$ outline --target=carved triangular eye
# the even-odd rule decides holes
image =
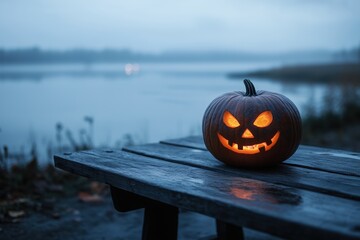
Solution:
[[[225,125],[231,128],[235,128],[240,126],[240,123],[238,121],[230,112],[226,111],[225,111],[223,115],[223,121]]]
[[[271,112],[272,111],[264,111],[266,112],[262,112],[256,119],[253,124],[256,126],[261,128],[269,126],[272,122],[273,120],[273,116]]]

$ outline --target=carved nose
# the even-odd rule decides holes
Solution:
[[[242,135],[242,138],[254,138],[253,134],[251,133],[249,129],[246,129]]]

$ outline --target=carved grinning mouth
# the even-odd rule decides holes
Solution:
[[[277,142],[280,135],[280,131],[276,131],[278,132],[271,138],[271,144],[268,144],[265,142],[260,143],[252,145],[244,146],[240,146],[236,143],[233,143],[231,147],[229,144],[229,141],[219,133],[217,133],[219,139],[223,146],[228,149],[234,152],[244,154],[254,154],[270,150]]]

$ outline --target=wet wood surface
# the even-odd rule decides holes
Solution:
[[[347,198],[360,200],[360,177],[316,170],[287,164],[281,164],[275,168],[259,169],[255,170],[247,169],[241,169],[228,166],[217,160],[207,151],[196,149],[165,144],[148,144],[143,145],[128,147],[124,149],[126,151],[167,161],[213,170],[228,172],[237,176],[246,177],[279,184],[326,193]],[[324,161],[321,159],[318,164]]]
[[[229,167],[216,160],[205,150],[201,137],[190,137],[188,138],[164,141],[157,144],[149,144],[130,147],[123,150],[109,149],[78,152],[62,154],[54,156],[56,166],[67,171],[103,182],[137,195],[158,201],[178,208],[182,208],[201,213],[212,217],[231,226],[244,226],[285,238],[302,239],[360,239],[360,206],[359,177],[360,161],[356,153],[301,146],[292,158],[277,167],[264,170],[248,170]],[[350,166],[345,165],[351,162]]]

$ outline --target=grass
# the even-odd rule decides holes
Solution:
[[[97,201],[101,200],[101,194],[108,194],[107,187],[103,184],[96,183],[86,178],[71,174],[55,168],[52,163],[52,157],[55,152],[78,151],[90,149],[95,147],[93,143],[93,126],[94,118],[86,116],[84,120],[87,126],[79,131],[79,136],[77,137],[61,123],[56,123],[56,144],[48,146],[48,156],[49,160],[47,165],[40,165],[35,143],[31,143],[32,148],[29,153],[17,153],[11,152],[7,146],[3,146],[0,150],[0,223],[16,223],[24,215],[34,211],[43,213],[53,218],[57,218],[58,214],[56,211],[56,199],[71,196],[76,196],[82,201]],[[117,143],[118,147],[131,145],[135,143],[134,137],[126,133]]]
[[[303,120],[303,137],[302,142],[303,144],[314,145],[339,149],[343,149],[358,152],[360,151],[360,100],[360,90],[358,86],[350,83],[342,83],[339,87],[329,86],[323,100],[323,106],[319,112],[317,112],[311,99],[309,99],[309,102],[306,107],[307,112]]]
[[[26,165],[19,166],[13,165],[10,170],[0,169],[0,223],[16,223],[24,216],[32,212],[39,212],[54,218],[58,218],[58,213],[54,210],[56,206],[56,201],[59,197],[74,196],[80,191],[89,192],[91,184],[89,180],[82,177],[73,175],[56,169],[51,165],[44,167],[39,167],[38,163],[36,158],[32,158]]]

